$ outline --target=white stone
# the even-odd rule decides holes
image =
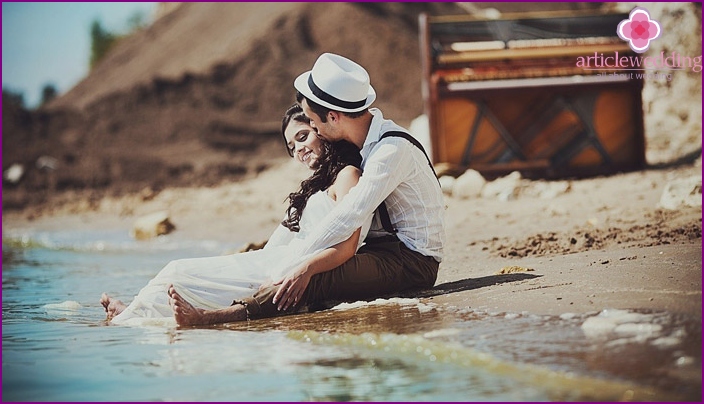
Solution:
[[[672,180],[666,185],[658,205],[659,207],[670,210],[675,210],[683,206],[689,206],[691,207],[702,206],[702,175],[697,175],[687,178]]]
[[[41,170],[56,170],[58,166],[58,161],[56,158],[49,156],[41,156],[37,159],[36,163],[36,167]]]
[[[10,166],[3,174],[5,180],[13,184],[18,183],[22,177],[24,173],[24,166],[20,164],[16,163]]]
[[[468,169],[459,177],[455,180],[453,188],[453,196],[464,199],[472,198],[480,196],[486,184],[486,181],[482,175],[477,171],[472,169]]]
[[[171,222],[169,218],[169,213],[165,211],[160,211],[142,217],[136,220],[131,231],[131,236],[136,239],[141,240],[148,239],[167,234],[174,230],[175,226]]]
[[[498,178],[493,181],[486,183],[481,192],[481,197],[489,199],[497,199],[501,201],[505,201],[515,199],[518,195],[521,185],[521,180],[522,178],[520,172],[515,171],[506,176]]]
[[[457,180],[453,177],[448,175],[444,175],[439,178],[439,182],[442,190],[445,194],[449,195],[453,195],[454,185],[456,181]]]

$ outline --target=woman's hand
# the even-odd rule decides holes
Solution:
[[[273,285],[280,285],[279,289],[273,299],[273,303],[278,305],[277,309],[280,311],[285,310],[298,304],[300,301],[310,281],[311,276],[305,265],[300,265],[294,268],[283,278]]]

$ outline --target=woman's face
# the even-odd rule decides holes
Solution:
[[[286,140],[288,149],[292,153],[294,158],[311,169],[315,169],[318,164],[318,160],[322,152],[322,140],[319,139],[314,129],[309,124],[291,120],[284,132],[284,136]]]

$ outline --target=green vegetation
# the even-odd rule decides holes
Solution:
[[[3,106],[12,106],[21,108],[25,108],[24,95],[21,93],[6,88],[2,88],[2,102]]]
[[[115,33],[109,31],[103,27],[100,19],[95,19],[91,25],[90,35],[91,37],[91,44],[90,67],[91,69],[95,67],[121,39],[126,37],[137,31],[142,29],[147,26],[146,17],[143,12],[137,11],[127,19],[128,32],[124,34]]]
[[[120,36],[107,31],[103,28],[101,22],[98,20],[94,20],[92,24],[90,33],[91,37],[91,45],[90,68],[92,69],[108,52],[116,43],[120,37]]]
[[[44,105],[48,103],[58,96],[58,92],[56,88],[53,84],[45,84],[42,90],[42,97],[40,103],[40,105]]]

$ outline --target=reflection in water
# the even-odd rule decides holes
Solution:
[[[427,331],[442,328],[455,321],[452,315],[437,309],[434,304],[425,304],[416,299],[395,299],[380,299],[374,302],[352,305],[348,306],[344,304],[337,306],[330,310],[311,313],[307,313],[270,319],[264,319],[238,324],[230,324],[226,327],[235,330],[259,331],[276,329],[284,331],[295,330],[304,330],[359,333],[364,332],[387,332],[400,334]]]
[[[326,361],[315,363],[312,368],[314,377],[308,379],[311,393],[316,399],[371,400],[399,400],[399,393],[406,397],[409,389],[413,391],[413,398],[429,400],[451,386],[457,391],[478,390],[484,396],[500,401],[529,400],[585,401],[664,400],[672,397],[649,388],[625,382],[616,382],[577,376],[567,373],[556,372],[542,367],[504,362],[491,355],[451,342],[430,340],[420,335],[373,334],[367,333],[358,335],[292,331],[289,337],[317,344],[331,344],[336,346],[362,348],[366,351],[364,357],[373,356],[375,359],[346,358],[341,361]],[[353,372],[347,372],[351,364],[355,365]],[[405,387],[400,393],[396,387]]]

